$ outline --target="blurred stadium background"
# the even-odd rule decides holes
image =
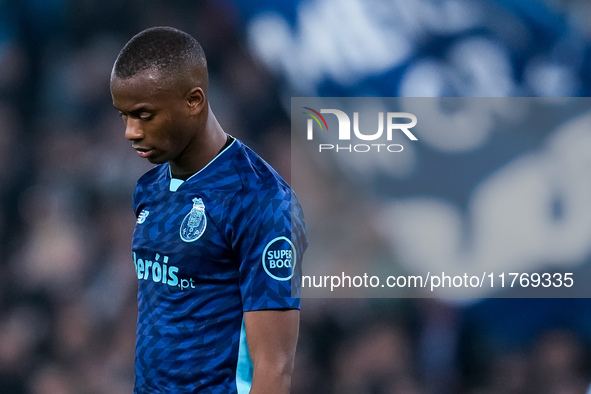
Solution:
[[[281,1],[223,0],[121,1],[105,0],[3,0],[0,9],[0,394],[128,394],[132,388],[136,308],[136,289],[129,249],[134,220],[130,199],[136,179],[150,166],[138,158],[123,137],[123,126],[111,104],[108,82],[111,66],[119,50],[131,36],[147,26],[168,25],[188,31],[201,42],[208,56],[211,74],[211,104],[225,130],[247,142],[290,181],[291,171],[289,100],[291,96],[484,96],[588,96],[591,91],[591,3],[585,0],[287,0]],[[591,378],[591,302],[587,299],[483,299],[461,305],[435,299],[305,299],[292,393],[380,394],[385,393],[430,394],[585,393]],[[331,235],[314,228],[333,214],[330,191],[340,180],[325,185],[312,177],[301,181],[310,190],[295,190],[311,202],[305,207],[314,244],[327,242]],[[363,243],[382,242],[378,233],[362,232]]]

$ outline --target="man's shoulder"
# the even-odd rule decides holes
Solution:
[[[168,168],[168,164],[159,164],[154,167],[143,174],[137,181],[137,185],[143,185],[152,184],[160,179],[164,174],[165,176]]]
[[[271,223],[284,221],[285,212],[291,213],[292,204],[298,204],[297,199],[293,193],[291,188],[272,166],[246,145],[242,144],[235,152],[232,159],[241,183],[241,187],[227,204],[229,217],[234,221],[244,220],[244,223],[252,223],[253,220]]]
[[[148,190],[149,191],[154,191],[154,188],[162,188],[165,186],[158,186],[163,182],[167,182],[168,164],[159,164],[145,173],[137,180],[135,188],[135,194]]]
[[[241,179],[243,187],[242,193],[257,193],[262,192],[266,193],[272,190],[279,192],[287,192],[288,195],[291,191],[291,188],[278,172],[258,154],[244,143],[240,142],[238,148],[233,157],[235,168]]]
[[[158,165],[145,173],[139,178],[136,184],[133,196],[133,204],[136,209],[142,199],[143,200],[147,195],[151,195],[154,191],[163,189],[165,187],[160,184],[166,176],[167,166],[163,165]]]

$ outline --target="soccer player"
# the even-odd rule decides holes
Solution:
[[[135,36],[124,46],[114,64],[110,84],[113,101],[125,124],[125,135],[139,155],[157,165],[138,180],[133,198],[137,221],[133,236],[132,257],[138,279],[138,315],[135,366],[135,393],[288,393],[299,327],[299,269],[307,241],[301,208],[289,186],[270,166],[240,141],[225,133],[212,112],[207,99],[208,75],[205,56],[198,42],[188,34],[168,27],[146,29]]]

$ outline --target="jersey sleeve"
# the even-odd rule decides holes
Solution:
[[[299,297],[302,259],[307,245],[306,230],[302,210],[294,194],[289,190],[281,189],[253,194],[241,199],[237,199],[231,204],[235,208],[240,205],[240,213],[235,216],[234,231],[232,246],[238,258],[240,275],[240,287],[244,311],[272,309],[300,309]]]

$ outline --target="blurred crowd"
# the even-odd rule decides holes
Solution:
[[[130,242],[135,220],[130,201],[136,179],[151,166],[139,159],[123,136],[123,125],[112,105],[109,90],[110,69],[119,50],[132,35],[149,26],[170,25],[191,33],[202,43],[210,64],[210,104],[225,130],[246,142],[290,181],[291,156],[289,115],[282,104],[283,79],[254,57],[243,37],[244,23],[238,7],[231,0],[119,1],[86,1],[49,0],[41,1],[0,1],[0,394],[120,394],[132,392],[137,285],[130,257]],[[486,327],[514,305],[507,301],[492,304],[492,308],[461,307],[444,301],[413,299],[304,299],[300,339],[293,382],[293,394],[321,393],[358,394],[404,393],[413,394],[584,393],[591,378],[589,350],[591,325],[566,315],[539,328],[510,327],[518,334],[509,337],[502,326]],[[309,193],[319,200],[305,210],[311,229],[311,242],[322,242],[324,235],[313,227],[322,223],[323,208],[333,196],[322,189],[311,168],[307,184],[316,189]],[[573,309],[573,301],[566,300],[535,316]],[[589,306],[577,301],[574,315]],[[569,11],[570,17],[580,22],[578,14]],[[554,1],[556,8],[568,2]]]
[[[57,2],[0,2],[0,252],[0,393],[14,394],[103,393],[129,393],[132,388],[137,286],[130,263],[130,245],[134,222],[131,201],[135,180],[151,166],[138,159],[123,136],[124,126],[112,106],[109,88],[110,70],[118,52],[131,36],[147,26],[172,25],[190,32],[199,38],[207,53],[211,69],[211,103],[227,131],[247,141],[285,172],[289,167],[289,118],[278,109],[272,80],[250,56],[238,38],[237,16],[229,3],[180,1],[175,9],[153,1],[148,8],[146,2]],[[264,140],[271,134],[276,142],[272,147]]]

